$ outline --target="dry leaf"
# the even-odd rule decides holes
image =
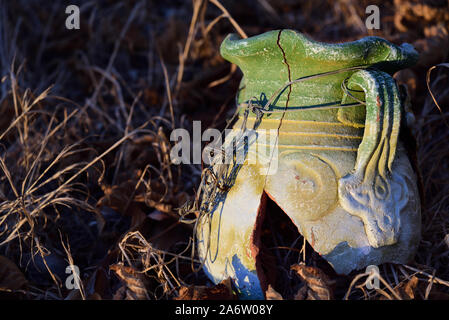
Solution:
[[[332,287],[333,283],[323,271],[316,267],[308,266],[301,264],[297,264],[292,266],[291,265],[291,269],[296,271],[305,284],[298,292],[295,297],[295,299],[300,300],[333,300],[333,291]]]
[[[271,285],[268,285],[268,288],[266,292],[265,293],[266,300],[283,300],[283,299],[282,295],[275,290]]]
[[[398,294],[402,299],[407,300],[412,300],[416,298],[416,296],[419,280],[416,276],[413,276],[409,281],[405,282],[401,282],[399,286],[396,289],[396,290]]]
[[[424,297],[424,293],[428,289],[429,283],[428,281],[422,281],[420,282],[418,276],[413,276],[407,281],[401,282],[395,290],[398,294],[403,300],[420,300]],[[428,294],[427,300],[449,300],[449,294],[441,291],[439,291],[439,284],[434,284]],[[418,293],[421,292],[421,295]]]
[[[179,296],[173,300],[232,300],[236,298],[232,291],[230,278],[224,280],[218,284],[212,287],[202,286],[197,286],[181,287],[179,291]]]
[[[132,200],[135,199],[130,199],[136,192],[135,187],[136,189],[137,182],[132,180],[127,180],[118,185],[110,186],[102,186],[104,195],[97,203],[97,207],[108,207],[123,215],[131,217],[131,228],[135,228],[141,224],[145,220],[146,216],[145,212],[141,209],[139,204]],[[141,192],[143,190],[138,190]]]
[[[145,275],[136,271],[133,267],[125,266],[121,263],[110,265],[110,270],[114,271],[120,279],[123,285],[114,296],[115,300],[120,294],[120,299],[123,298],[127,300],[149,300],[145,283],[146,282]]]

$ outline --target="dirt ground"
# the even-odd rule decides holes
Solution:
[[[206,277],[193,250],[193,223],[197,215],[187,210],[194,200],[201,179],[202,165],[173,165],[170,161],[170,133],[173,128],[192,129],[192,120],[201,120],[203,130],[209,127],[223,129],[236,110],[235,97],[242,74],[219,55],[219,47],[226,34],[244,32],[249,36],[276,29],[296,29],[318,41],[337,42],[354,40],[369,35],[381,36],[394,43],[410,42],[421,53],[417,65],[395,75],[398,82],[407,84],[416,120],[412,136],[407,138],[419,171],[422,194],[422,240],[414,261],[408,265],[380,265],[381,289],[366,290],[364,269],[345,276],[338,275],[303,241],[291,242],[298,237],[297,231],[273,204],[272,221],[264,230],[267,239],[277,237],[278,255],[284,262],[277,271],[282,280],[266,294],[268,299],[449,299],[449,97],[448,64],[430,68],[449,61],[449,0],[342,1],[254,0],[86,1],[0,0],[0,299],[237,299],[229,280],[214,286]],[[70,3],[80,7],[80,30],[70,30],[65,27],[66,8]],[[380,6],[380,30],[367,30],[365,8],[371,4]],[[80,274],[81,282],[74,281],[73,274]]]

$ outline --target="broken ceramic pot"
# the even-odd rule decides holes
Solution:
[[[238,97],[240,115],[221,150],[226,154],[231,146],[243,152],[243,161],[236,161],[235,150],[227,160],[223,157],[211,167],[209,182],[203,185],[202,214],[197,227],[198,250],[208,276],[216,283],[230,276],[243,298],[263,299],[268,283],[259,259],[260,233],[267,200],[275,201],[297,227],[299,232],[315,250],[331,264],[337,273],[346,274],[353,270],[387,262],[405,263],[412,259],[420,239],[420,203],[415,174],[399,136],[400,128],[404,123],[406,98],[392,77],[393,73],[414,64],[417,59],[417,52],[408,44],[398,46],[378,37],[367,37],[357,41],[339,44],[327,44],[314,41],[293,30],[270,31],[247,39],[239,39],[234,35],[227,36],[221,47],[221,53],[224,58],[239,66],[244,75]]]

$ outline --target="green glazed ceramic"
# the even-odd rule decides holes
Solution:
[[[218,178],[225,178],[227,187],[219,190],[208,190],[216,195],[213,202],[202,201],[207,214],[203,215],[197,227],[197,242],[206,272],[215,283],[231,276],[242,298],[262,299],[268,284],[268,278],[261,266],[259,254],[261,228],[267,199],[274,200],[291,219],[311,246],[331,264],[337,273],[346,274],[353,270],[387,262],[406,263],[413,257],[420,239],[420,204],[415,175],[399,137],[404,111],[404,98],[392,76],[394,72],[412,65],[417,61],[417,52],[408,43],[398,46],[378,37],[367,37],[357,41],[338,44],[319,43],[293,30],[280,30],[266,33],[246,39],[239,39],[234,35],[229,36],[222,42],[221,53],[224,58],[240,67],[244,75],[238,95],[240,118],[234,126],[236,134],[227,135],[225,145],[237,135],[242,126],[252,129],[243,164],[227,166],[224,172],[221,164],[213,165],[212,170]]]

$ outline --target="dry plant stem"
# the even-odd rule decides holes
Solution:
[[[364,273],[358,274],[358,275],[354,277],[344,297],[344,300],[348,300],[349,296],[352,291],[352,289],[357,282],[358,281],[362,278],[364,277],[368,277],[366,281],[364,282],[369,281],[370,277],[378,276],[379,279],[392,294],[396,300],[402,300],[402,299],[383,277],[379,274],[375,274],[371,272],[366,272]],[[386,297],[391,300],[391,297],[384,290],[380,289],[376,289],[376,291],[380,293]],[[363,286],[364,284],[360,285]]]
[[[184,71],[184,67],[186,59],[187,59],[191,44],[195,34],[196,23],[198,19],[199,13],[204,0],[193,0],[193,13],[186,42],[183,52],[179,60],[180,60],[178,72],[177,77],[176,93],[179,92],[180,85],[182,81]]]
[[[429,295],[431,291],[434,281],[433,281],[435,277],[436,270],[434,270],[431,278],[429,278],[428,283],[429,281],[428,287],[427,285],[424,299],[427,300],[428,300]]]
[[[395,269],[392,264],[389,264],[390,269],[393,275],[395,282],[395,286],[398,286],[399,282],[396,270]]]
[[[60,284],[58,280],[49,267],[45,258],[46,254],[44,251],[45,249],[41,246],[38,238],[34,236],[34,240],[36,244],[36,248],[37,248],[44,264],[52,279],[56,285],[56,286],[58,290],[59,296],[62,296],[60,289]],[[33,258],[34,260],[34,256],[33,254]]]
[[[67,124],[67,123],[79,110],[75,110],[65,118],[62,122],[49,132],[51,125],[48,126],[47,132],[42,143],[41,148],[39,152],[25,178],[22,184],[22,195],[26,195],[35,191],[41,187],[42,185],[35,189],[33,189],[34,187],[52,167],[64,154],[65,150],[70,151],[71,147],[70,146],[62,152],[58,155],[55,159],[43,172],[34,182],[31,186],[30,184],[34,175],[35,169],[38,161],[40,157],[44,151],[44,149],[48,142],[49,138],[55,134],[60,129]],[[28,180],[28,185],[26,189],[25,184]],[[51,124],[54,120],[54,115],[51,120]],[[31,175],[31,179],[28,179],[30,176]],[[72,146],[73,148],[76,144]]]
[[[2,244],[7,243],[16,237],[20,236],[19,231],[27,221],[31,229],[27,232],[27,236],[34,240],[37,248],[40,252],[47,269],[49,269],[45,259],[43,250],[38,240],[34,235],[34,229],[35,223],[33,213],[28,211],[29,205],[36,207],[37,210],[41,209],[40,204],[41,197],[33,197],[32,193],[50,181],[55,177],[51,177],[36,188],[34,187],[51,167],[55,162],[52,163],[34,182],[30,187],[30,185],[36,173],[37,163],[40,161],[43,151],[49,140],[57,131],[67,124],[67,122],[76,112],[76,110],[66,117],[56,128],[52,128],[55,118],[55,114],[52,115],[50,120],[40,148],[32,163],[25,163],[26,174],[22,182],[20,195],[13,181],[11,174],[2,158],[0,158],[0,167],[4,173],[16,198],[13,202],[5,200],[1,205],[2,211],[9,210],[3,216],[0,222],[3,225],[8,217],[13,213],[23,214],[25,218],[19,220],[16,224],[13,230],[8,230],[7,225],[2,233],[3,234],[9,231],[8,237]],[[17,126],[19,134],[21,133],[20,129],[19,120],[26,119],[25,115],[29,115],[31,108],[46,97],[50,88],[43,91],[38,97],[31,101],[30,91],[26,90],[22,98],[17,95],[18,88],[17,87],[14,74],[10,74],[13,92],[13,96],[15,96],[15,110],[19,112],[19,105],[21,112],[17,117],[1,136],[1,139],[12,127]],[[76,167],[76,165],[69,166],[54,175],[57,176]],[[24,127],[25,130],[21,136],[24,138],[23,143],[27,140],[29,128]],[[63,202],[70,199],[69,198],[56,198],[52,200],[55,202]],[[63,157],[64,149],[56,158],[56,162]],[[53,274],[52,276],[54,282],[57,283]],[[66,150],[70,150],[69,146]],[[25,150],[25,153],[29,151]]]
[[[148,243],[144,237],[137,231],[127,233],[119,244],[119,247],[124,257],[127,261],[130,266],[133,266],[131,260],[126,252],[128,244],[126,242],[130,239],[137,239],[142,245],[142,247],[134,247],[139,251],[145,251],[152,258],[159,263],[155,265],[151,265],[150,267],[147,267],[143,270],[139,273],[144,273],[154,269],[159,269],[159,271],[164,277],[167,282],[172,289],[176,291],[175,286],[171,283],[170,278],[172,278],[176,283],[179,288],[181,285],[177,278],[176,278],[168,267],[168,262],[166,264],[158,252],[158,250],[154,250],[150,243]],[[144,265],[148,264],[144,262]]]
[[[63,240],[62,239],[62,235],[59,230],[60,237],[61,239],[61,243],[67,256],[68,261],[72,272],[72,275],[77,278],[76,282],[79,284],[80,288],[78,289],[82,298],[82,300],[86,300],[85,292],[83,283],[80,278],[79,275],[74,268],[75,264],[72,256],[70,250],[70,245],[67,238],[67,247],[65,244]]]
[[[212,82],[208,85],[208,88],[212,88],[221,84],[224,83],[230,79],[237,69],[237,67],[235,64],[231,64],[231,68],[229,74],[222,78],[214,81]]]
[[[347,0],[343,1],[345,2],[351,14],[350,16],[353,23],[359,30],[362,34],[366,29],[366,27],[360,16],[357,11],[352,0]]]
[[[177,84],[175,92],[178,94],[184,71],[184,67],[191,45],[193,39],[196,33],[196,25],[198,18],[200,10],[204,0],[193,0],[193,14],[190,25],[189,30],[188,37],[184,48],[183,53],[180,57],[179,61],[180,60],[177,78]],[[212,3],[219,8],[222,12],[222,14],[214,19],[207,27],[204,32],[204,37],[208,34],[214,25],[223,18],[227,18],[231,23],[241,37],[242,38],[246,38],[248,37],[244,31],[232,17],[227,10],[219,1],[215,0],[208,0]],[[231,64],[231,69],[230,74],[221,79],[214,81],[208,85],[209,89],[225,82],[229,79],[236,70],[236,66]]]
[[[128,18],[116,42],[112,53],[107,66],[97,86],[96,87],[94,92],[91,97],[87,100],[85,105],[82,111],[84,111],[89,105],[94,110],[98,112],[99,111],[97,108],[93,108],[95,105],[98,95],[104,83],[105,79],[105,74],[111,73],[110,72],[118,52],[121,43],[123,39],[131,24],[143,3],[142,0],[135,5]],[[99,115],[103,115],[102,111]],[[107,119],[110,120],[112,119]]]
[[[203,36],[206,37],[212,29],[214,25],[220,21],[221,19],[226,18],[226,14],[223,13],[219,16],[218,16],[208,24],[204,31],[204,32]]]
[[[164,76],[165,83],[167,96],[169,104],[170,109],[171,123],[172,129],[176,128],[175,127],[175,122],[174,115],[172,98],[169,80],[168,72],[163,59],[158,49],[159,56],[161,63],[162,68]]]
[[[8,181],[10,186],[13,191],[16,198],[19,198],[19,195],[16,189],[12,180],[11,174],[6,166],[6,165],[2,157],[0,157],[0,168],[4,173]]]
[[[128,134],[131,126],[131,121],[134,111],[134,109],[135,105],[140,98],[140,92],[134,99],[133,103],[131,106],[130,112],[127,117],[127,120],[125,128],[125,135]],[[124,152],[124,148],[126,144],[126,141],[120,148],[119,156],[117,162],[116,168],[114,174],[112,182],[112,185],[115,185],[116,180],[118,175]]]
[[[111,73],[113,72],[106,72],[106,70],[104,70],[98,67],[95,66],[91,69],[101,74],[106,79],[110,81],[114,86],[115,87],[116,97],[119,103],[119,106],[122,112],[124,117],[127,118],[129,117],[125,104],[122,93],[121,88],[117,80],[116,81],[116,76]]]
[[[225,7],[217,0],[208,0],[220,9],[226,16],[229,20],[240,36],[240,37],[244,39],[248,38],[247,34],[243,31],[243,30],[233,18],[229,13]]]
[[[432,91],[430,87],[430,77],[432,70],[439,66],[449,68],[449,63],[440,63],[442,64],[435,65],[428,69],[426,76],[426,82],[428,90],[435,104],[439,110],[442,116],[442,118],[446,126],[449,128],[449,125],[446,119],[446,115],[444,114],[435,97],[434,96]]]
[[[402,265],[406,268],[415,272],[419,274],[421,274],[429,278],[432,282],[443,285],[449,287],[449,282],[441,279],[430,274],[415,268],[407,265]]]
[[[47,142],[48,139],[51,134],[49,132],[52,127],[56,117],[55,113],[54,113],[51,118],[44,136],[44,139],[42,143],[41,142],[41,147],[36,157],[31,165],[31,167],[28,171],[22,183],[21,194],[23,195],[25,192],[25,186],[27,182],[27,181],[31,181],[31,180],[34,175],[34,171],[35,173],[36,166],[46,146]],[[61,125],[56,127],[56,131],[65,124],[64,121]],[[30,180],[27,179],[31,176]]]
[[[0,136],[1,141],[7,133],[13,128],[18,126],[19,121],[25,118],[29,115],[28,113],[32,108],[34,106],[45,98],[48,94],[52,87],[51,86],[45,90],[35,99],[34,99],[32,103],[26,103],[21,106],[21,112],[19,112],[17,104],[19,98],[17,95],[17,84],[16,79],[12,70],[10,73],[10,77],[12,85],[12,92],[13,96],[14,108],[16,113],[16,117],[12,123],[8,127]],[[21,138],[22,144],[23,142],[22,133],[18,127],[18,132]]]

